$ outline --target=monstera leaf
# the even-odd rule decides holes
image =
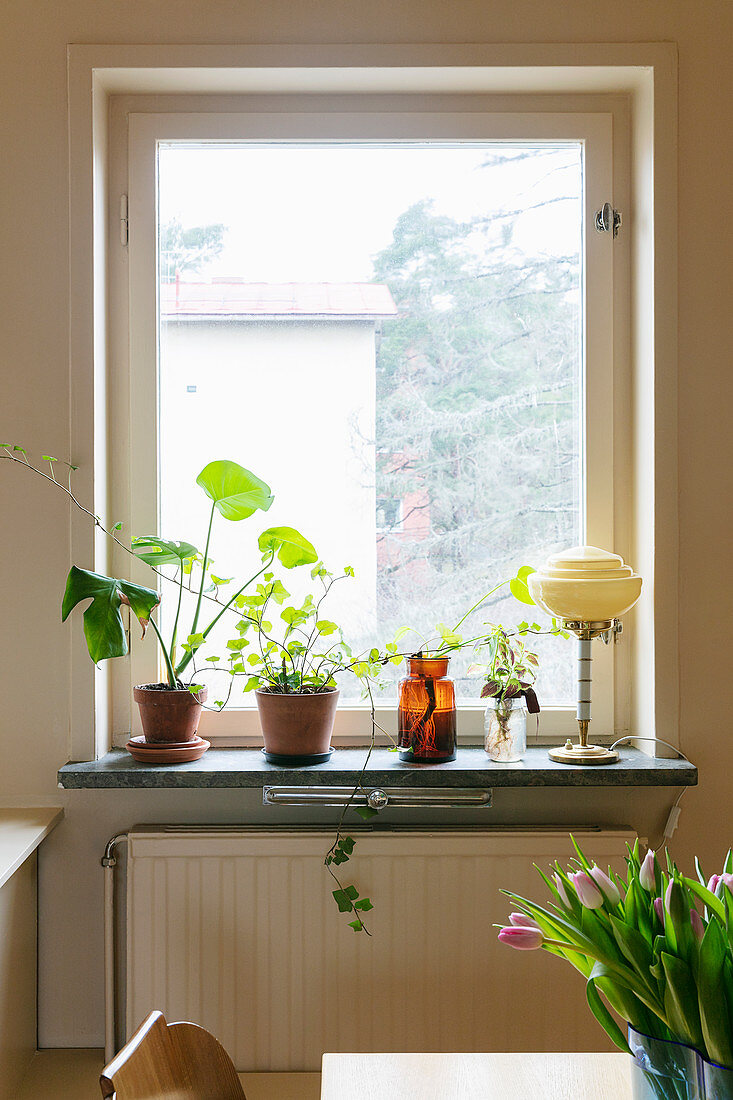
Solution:
[[[132,539],[131,547],[136,556],[149,565],[155,567],[163,565],[175,565],[180,566],[183,562],[192,558],[198,554],[197,548],[190,543],[165,540],[154,536],[140,536]]]
[[[295,529],[288,527],[275,527],[262,532],[258,541],[259,548],[263,553],[270,550],[275,551],[282,564],[287,568],[313,563],[318,560],[317,552],[311,543]]]
[[[121,604],[127,604],[140,623],[144,634],[152,611],[160,601],[158,593],[148,588],[120,579],[112,578],[72,566],[68,575],[62,606],[62,621],[66,620],[71,611],[83,600],[88,599],[92,601],[83,613],[83,627],[90,656],[96,665],[101,660],[127,655],[128,649],[120,609]]]
[[[243,467],[229,460],[219,460],[210,463],[202,470],[197,479],[197,483],[204,491],[224,518],[234,521],[238,521],[249,517],[257,508],[267,512],[273,500],[269,486]]]

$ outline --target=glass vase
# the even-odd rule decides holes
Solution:
[[[398,728],[399,757],[401,761],[411,763],[439,763],[456,759],[456,713],[454,682],[446,678],[449,658],[408,658],[408,676],[399,683]]]
[[[484,722],[485,740],[485,750],[492,760],[498,762],[515,762],[521,760],[526,751],[527,741],[527,710],[522,696],[492,699],[486,709]]]
[[[652,1038],[629,1026],[628,1040],[632,1053],[632,1100],[733,1100],[733,1070],[712,1063],[703,1058],[695,1049],[679,1042]]]

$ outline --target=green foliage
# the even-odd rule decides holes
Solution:
[[[102,660],[127,655],[128,649],[120,608],[122,604],[127,604],[140,623],[144,635],[153,610],[158,605],[160,598],[156,591],[116,578],[112,578],[72,566],[68,575],[62,605],[62,621],[66,620],[71,611],[83,600],[91,599],[91,603],[83,613],[83,627],[89,653],[95,664]]]
[[[222,253],[225,228],[224,224],[211,224],[184,229],[179,218],[174,218],[163,225],[160,230],[161,279],[165,282],[173,281],[177,272],[197,272]]]
[[[592,1012],[618,1047],[627,1050],[625,1038],[608,1008],[607,1003],[637,1030],[654,1038],[686,1043],[712,1062],[733,1068],[733,896],[725,870],[714,893],[699,881],[682,876],[668,855],[666,872],[654,859],[655,876],[642,877],[638,841],[628,853],[626,876],[611,876],[618,893],[602,885],[603,906],[590,909],[591,898],[583,902],[583,884],[576,885],[572,877],[578,867],[591,877],[600,873],[575,843],[578,858],[567,871],[556,863],[552,870],[562,881],[564,897],[548,876],[540,872],[551,893],[553,902],[544,906],[505,891],[519,910],[536,921],[544,937],[542,948],[570,962],[587,975],[586,997]],[[706,903],[705,915],[701,917],[696,907],[696,898]]]
[[[318,555],[312,544],[297,531],[289,527],[269,528],[261,534],[258,541],[259,548],[263,553],[274,552],[280,561],[287,569],[311,563],[318,561]]]
[[[255,510],[260,509],[267,512],[273,500],[269,486],[244,467],[230,460],[218,460],[208,464],[201,472],[196,480],[222,516],[231,521],[240,521],[252,515]]]
[[[154,567],[165,565],[181,566],[184,562],[194,558],[200,553],[191,543],[170,541],[153,536],[144,536],[132,538],[131,547],[134,554],[147,564]]]

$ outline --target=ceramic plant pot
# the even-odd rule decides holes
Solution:
[[[203,704],[207,697],[207,690],[204,686],[194,695],[186,689],[172,689],[162,684],[136,685],[133,690],[133,697],[139,708],[143,730],[146,742],[163,744],[168,743],[180,744],[193,741],[196,736]]]
[[[269,757],[276,757],[275,763],[293,763],[296,759],[314,763],[328,758],[332,733],[339,695],[339,690],[335,688],[322,692],[298,694],[281,694],[258,688],[255,693],[264,740],[265,752]],[[308,761],[309,756],[320,758]]]

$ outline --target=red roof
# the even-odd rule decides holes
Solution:
[[[266,317],[331,317],[365,319],[396,316],[397,309],[388,287],[383,284],[355,283],[247,283],[235,280],[215,280],[208,283],[171,282],[160,285],[161,313],[166,316],[195,317]]]

